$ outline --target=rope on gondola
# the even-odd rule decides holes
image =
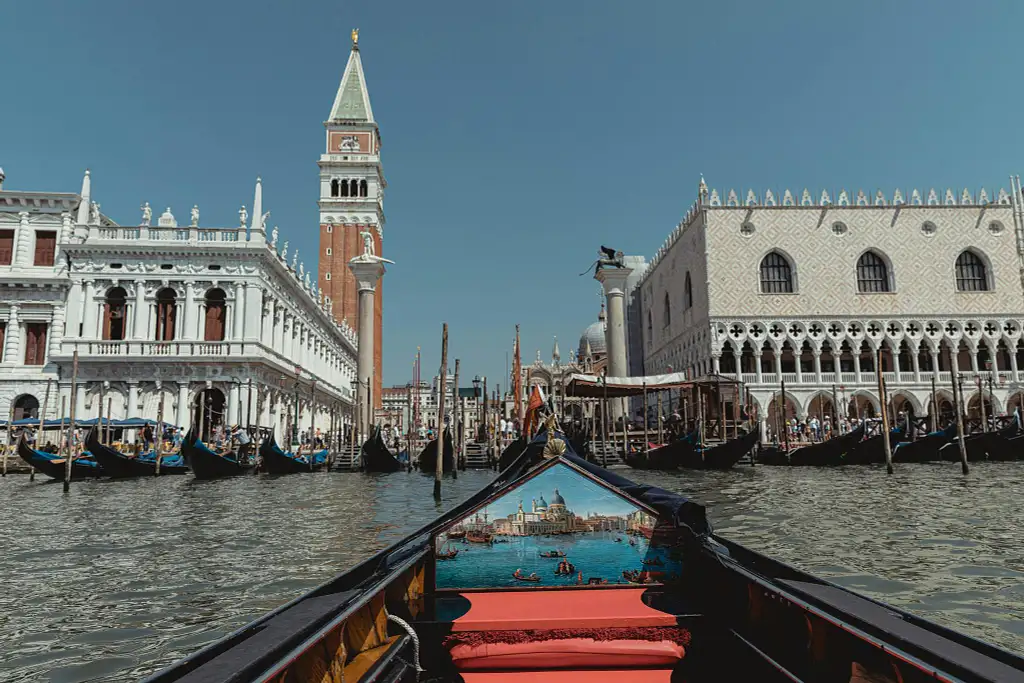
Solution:
[[[417,680],[424,671],[421,667],[419,657],[420,645],[418,637],[411,625],[403,619],[389,613],[385,607],[384,612],[388,620],[393,621],[407,632],[413,643],[413,662],[417,675]]]

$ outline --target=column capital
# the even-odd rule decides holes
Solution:
[[[602,285],[606,296],[620,296],[625,294],[624,290],[626,281],[633,269],[626,267],[604,267],[597,270],[594,276]]]
[[[358,287],[358,291],[375,291],[378,281],[386,271],[384,261],[380,260],[368,260],[360,257],[356,257],[348,262],[348,266],[356,279]]]

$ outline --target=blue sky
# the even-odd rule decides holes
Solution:
[[[235,225],[240,204],[251,205],[255,176],[264,177],[265,208],[311,268],[317,251],[317,167],[326,119],[350,48],[349,30],[357,26],[373,109],[382,131],[387,189],[385,255],[396,261],[385,280],[384,380],[389,384],[407,381],[417,345],[424,347],[424,377],[439,367],[441,321],[450,323],[450,358],[461,357],[465,375],[482,374],[505,386],[505,357],[519,321],[526,363],[539,347],[547,359],[556,334],[564,357],[598,310],[597,282],[580,276],[602,243],[650,257],[694,200],[700,172],[716,189],[868,190],[1001,187],[1021,169],[1019,43],[1024,4],[1008,1],[968,5],[950,0],[893,2],[613,2],[609,0],[492,2],[208,1],[147,2],[35,0],[0,4],[5,81],[0,107],[0,158],[10,189],[78,191],[84,168],[94,169],[93,193],[106,214],[123,223],[138,221],[140,203],[172,207],[181,220],[198,203],[205,225]]]
[[[516,512],[521,500],[525,511],[530,511],[532,499],[543,499],[550,504],[556,488],[565,500],[567,508],[583,518],[590,513],[614,516],[625,516],[640,509],[634,505],[582,476],[563,465],[558,464],[531,479],[527,483],[494,502],[486,508],[489,520],[499,517],[503,517]]]

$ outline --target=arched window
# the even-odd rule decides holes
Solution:
[[[986,265],[979,255],[972,251],[966,250],[957,257],[955,265],[956,287],[958,291],[989,291],[988,276]]]
[[[176,294],[174,290],[168,287],[161,290],[157,293],[156,300],[157,304],[156,311],[155,341],[172,341],[175,337],[176,311]]]
[[[349,186],[347,180],[340,180],[340,197],[349,197]]]
[[[126,325],[126,305],[127,295],[125,290],[120,287],[114,287],[107,291],[105,299],[102,338],[106,340],[120,341],[125,339]]]
[[[219,342],[225,340],[226,300],[226,294],[221,288],[214,288],[206,292],[205,301],[206,308],[204,330],[204,341]]]
[[[359,196],[358,187],[358,182],[355,178],[350,181],[350,196],[355,197]]]
[[[339,183],[338,179],[332,179],[330,187],[331,187],[330,193],[332,197],[339,197]]]
[[[368,186],[367,181],[364,179],[360,181],[359,192],[359,196],[364,197],[368,197]]]
[[[668,327],[671,323],[671,311],[670,298],[668,293],[666,293],[664,298],[663,313],[663,327]]]
[[[648,310],[647,321],[648,341],[651,341],[653,338],[653,325],[652,314],[650,310]]]
[[[690,274],[688,271],[685,276],[684,287],[684,310],[689,310],[693,305],[693,298],[691,278]]]
[[[859,292],[864,293],[891,292],[888,265],[879,254],[873,251],[866,251],[858,260],[856,266],[857,286]]]
[[[762,259],[760,266],[760,278],[761,292],[766,294],[777,293],[793,293],[794,289],[791,265],[788,260],[777,251],[771,251]]]

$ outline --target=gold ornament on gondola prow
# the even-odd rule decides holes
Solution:
[[[548,459],[560,456],[566,452],[567,447],[564,440],[556,436],[557,420],[553,414],[548,416],[545,425],[547,436],[547,440],[543,452],[544,459]]]

